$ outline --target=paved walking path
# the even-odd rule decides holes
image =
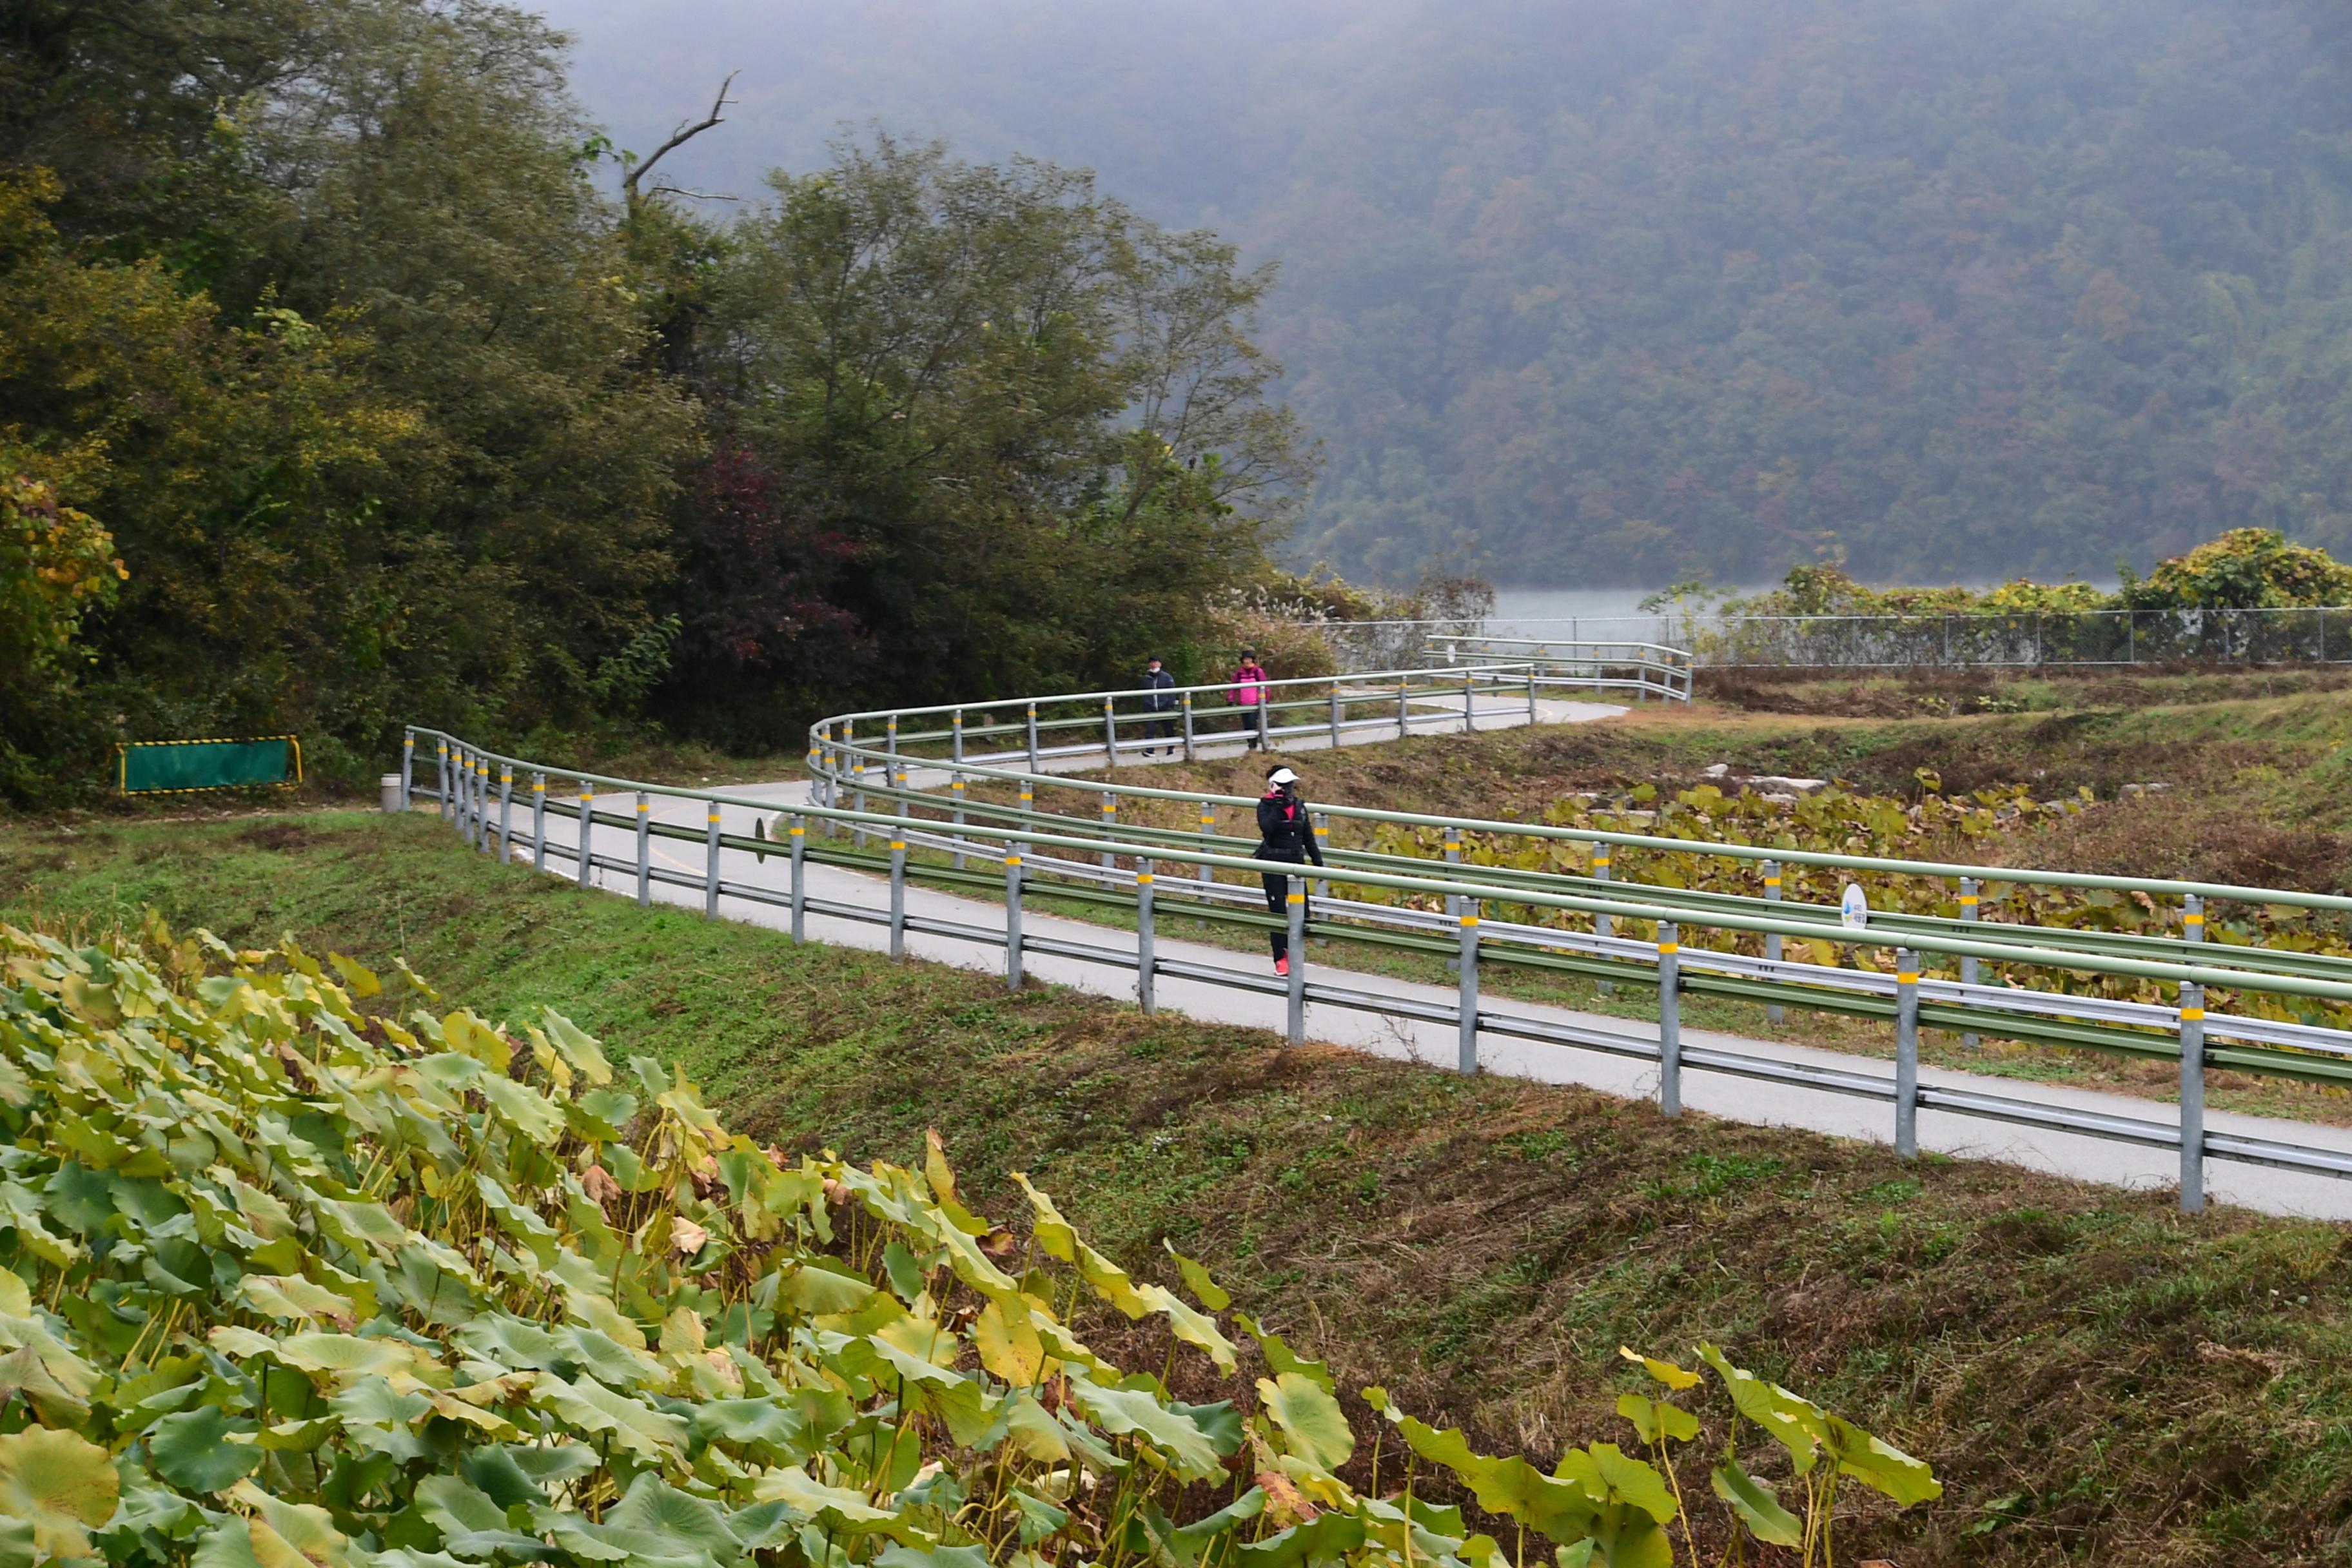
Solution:
[[[2063,1175],[2132,1187],[2170,1190],[2177,1183],[2178,1154],[2061,1131],[2014,1126],[1922,1108],[1917,1115],[1920,1148],[1952,1155],[2007,1162]],[[1832,1135],[1892,1142],[1892,1104],[1685,1068],[1682,1094],[1689,1110],[1753,1124],[1798,1127]],[[1577,1084],[1621,1096],[1655,1099],[1655,1066],[1586,1050],[1489,1037],[1481,1041],[1481,1068],[1547,1082]],[[2208,1189],[2218,1200],[2276,1214],[2352,1220],[2352,1182],[2209,1159]],[[1456,1058],[1456,1026],[1310,1003],[1305,1023],[1309,1038],[1391,1058],[1450,1067]],[[2169,1121],[2171,1107],[2159,1101],[1922,1066],[1919,1081],[2137,1121]],[[1159,1007],[1205,1021],[1282,1030],[1284,998],[1162,974],[1156,984]],[[1884,1061],[1684,1027],[1685,1051],[1713,1047],[1786,1061],[1875,1074],[1892,1073]],[[2352,1152],[2352,1129],[2210,1111],[2208,1129]],[[1096,994],[1133,997],[1134,970],[1030,951],[1029,973]],[[1310,944],[1308,982],[1451,1008],[1454,990],[1313,963],[1321,944]],[[908,915],[1002,933],[1003,905],[908,884]],[[879,910],[888,906],[882,879],[812,862],[805,868],[809,899]],[[1024,914],[1024,940],[1079,943],[1133,955],[1135,933],[1030,910]],[[1001,944],[910,931],[908,956],[1002,973]],[[1490,1000],[1480,1008],[1655,1040],[1654,1025],[1517,1001]],[[1270,974],[1265,955],[1161,938],[1155,945],[1160,960]],[[812,941],[877,950],[887,948],[887,927],[811,913],[804,928]],[[725,881],[787,889],[787,859],[724,849],[720,873]],[[654,865],[700,881],[705,867],[700,847],[655,838]],[[736,900],[721,905],[729,917],[781,929],[790,924],[785,909]],[[700,831],[702,804],[654,797],[655,819]],[[625,827],[599,827],[594,852],[621,862],[635,859],[634,835]],[[1546,722],[1573,721],[1623,711],[1601,705],[1546,703],[1540,713]],[[740,791],[782,807],[806,800],[806,784],[797,781]],[[750,835],[757,811],[730,805],[722,812],[725,834]],[[654,898],[699,908],[702,890],[655,882]],[[634,892],[633,875],[600,869],[594,882],[614,892]],[[1099,766],[1099,758],[1045,759],[1051,772]],[[1495,712],[1492,728],[1527,722],[1523,703],[1514,716]],[[570,822],[551,818],[551,840],[564,843]],[[551,871],[570,873],[569,858],[550,861]],[[1285,752],[1313,748],[1292,741]]]

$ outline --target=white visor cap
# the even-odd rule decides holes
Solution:
[[[1277,785],[1288,784],[1297,781],[1298,775],[1291,769],[1286,766],[1277,768],[1268,775],[1268,782]]]

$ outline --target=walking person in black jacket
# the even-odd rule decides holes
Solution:
[[[1323,868],[1322,855],[1314,832],[1308,808],[1297,790],[1297,774],[1286,765],[1277,765],[1267,773],[1267,788],[1256,806],[1261,842],[1253,858],[1265,861],[1298,865],[1311,860],[1318,868]],[[1289,972],[1287,910],[1290,874],[1269,870],[1261,875],[1268,910],[1282,921],[1269,933],[1276,973],[1286,975]]]
[[[1163,668],[1161,660],[1155,657],[1149,659],[1143,686],[1149,694],[1145,699],[1145,710],[1156,716],[1174,711],[1178,700],[1171,693],[1176,684],[1173,676]],[[1176,737],[1174,724],[1167,719],[1156,717],[1146,721],[1142,732],[1147,742],[1154,740],[1171,741]],[[1172,745],[1156,749],[1148,742],[1141,753],[1147,756],[1157,755],[1162,749],[1172,754],[1175,749]]]

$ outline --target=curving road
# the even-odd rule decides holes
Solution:
[[[2015,1126],[1922,1108],[1917,1118],[1920,1148],[1950,1156],[2002,1161],[2053,1173],[2137,1189],[2171,1191],[2179,1177],[2177,1153],[2045,1129]],[[1725,1077],[1686,1065],[1682,1093],[1690,1110],[1752,1124],[1790,1126],[1838,1136],[1892,1142],[1892,1109],[1881,1103],[1795,1086]],[[1023,916],[1027,971],[1047,982],[1109,996],[1134,996],[1134,932],[1030,910]],[[1657,1070],[1651,1065],[1591,1051],[1486,1036],[1480,1044],[1480,1069],[1654,1100]],[[1310,1003],[1306,1022],[1310,1039],[1394,1058],[1451,1066],[1456,1052],[1455,1025]],[[2208,1190],[2215,1199],[2276,1215],[2352,1220],[2352,1181],[2209,1160]],[[908,914],[964,928],[973,935],[908,931],[908,956],[1001,973],[1003,928],[1003,905],[908,884]],[[2015,1100],[2137,1121],[2166,1118],[2166,1106],[2147,1100],[1922,1066],[1922,1085],[1977,1089]],[[1208,1021],[1281,1031],[1283,997],[1162,974],[1156,983],[1159,1007]],[[1685,1027],[1681,1035],[1686,1053],[1715,1047],[1850,1071],[1882,1067],[1867,1058]],[[2352,1130],[2210,1110],[2208,1131],[2281,1138],[2352,1155]],[[885,880],[812,861],[805,868],[809,900],[879,911],[888,904]],[[653,862],[696,885],[653,884],[653,898],[699,909],[704,862],[700,847],[656,837]],[[1395,999],[1404,1009],[1453,1006],[1454,990],[1348,970],[1342,982],[1352,990]],[[1514,1001],[1508,1012],[1570,1026],[1656,1040],[1654,1025]],[[887,928],[810,911],[804,928],[811,940],[875,950],[887,949]],[[723,849],[720,876],[728,882],[786,890],[785,858]],[[1224,949],[1160,937],[1155,944],[1160,962],[1223,967],[1265,963]],[[1542,723],[1588,722],[1626,710],[1608,704],[1549,702],[1538,707]],[[736,899],[721,906],[730,917],[782,930],[790,923],[784,908]],[[635,859],[635,837],[629,828],[599,825],[593,852],[618,862]],[[654,817],[700,833],[703,804],[655,797]],[[736,790],[784,809],[808,800],[805,781]],[[1498,729],[1528,723],[1524,701],[1479,708],[1477,727]],[[1127,954],[1127,969],[1044,951],[1058,943]],[[748,836],[761,812],[750,806],[723,807],[722,832]],[[633,875],[598,868],[591,879],[611,891],[633,893]],[[1045,771],[1083,771],[1100,766],[1100,757],[1045,758]],[[1214,757],[1240,753],[1239,743],[1204,735],[1199,752]],[[1286,742],[1285,755],[1328,748],[1328,737]],[[945,771],[915,768],[910,783],[945,783]],[[551,842],[568,847],[568,821],[551,819]],[[570,875],[567,857],[551,860],[551,873]],[[1314,969],[1316,980],[1340,983],[1339,971]],[[1346,743],[1373,743],[1386,736],[1346,736]]]

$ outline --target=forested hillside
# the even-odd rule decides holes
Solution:
[[[516,739],[655,720],[718,741],[784,747],[817,706],[996,695],[1096,681],[1217,642],[1213,606],[1266,577],[1265,537],[1308,465],[1250,333],[1265,282],[1212,234],[1171,232],[1137,216],[1086,174],[1032,163],[969,165],[931,146],[870,135],[721,220],[698,217],[652,176],[622,199],[605,180],[624,161],[571,98],[560,36],[529,12],[473,0],[31,1],[0,9],[0,799],[40,800],[110,777],[113,741],[300,731],[314,769],[357,776],[391,756],[403,721]]]
[[[581,30],[584,87],[627,127],[666,128],[722,69],[743,66],[744,119],[698,153],[719,189],[758,162],[814,157],[840,119],[866,119],[1091,165],[1166,222],[1208,219],[1283,268],[1266,319],[1294,402],[1329,458],[1293,549],[1352,572],[1405,576],[1432,551],[1460,552],[1503,582],[1758,580],[1839,552],[1863,576],[1971,579],[2140,568],[2233,526],[2264,525],[2342,552],[2351,547],[2352,10],[2317,0],[1466,0],[1257,6],[1203,0],[1135,16],[1072,0],[908,0],[860,9],[703,0],[692,39],[615,0],[548,0],[551,16]]]

